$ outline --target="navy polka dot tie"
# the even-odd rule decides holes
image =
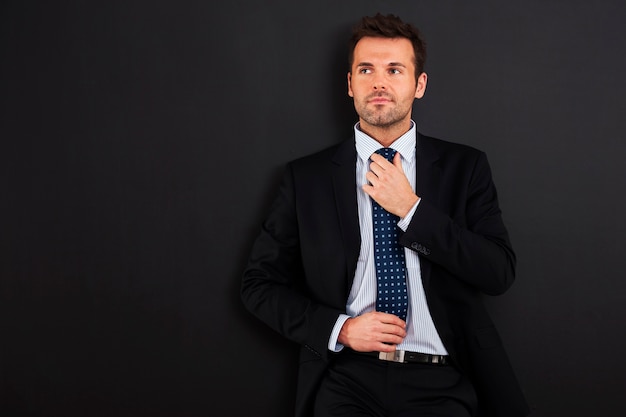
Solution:
[[[406,321],[408,302],[406,280],[406,266],[404,249],[398,242],[398,228],[397,224],[399,217],[388,212],[372,199],[373,232],[374,242],[374,257],[378,289],[376,310],[396,315]],[[396,152],[393,148],[381,148],[375,152],[380,154],[391,162]]]

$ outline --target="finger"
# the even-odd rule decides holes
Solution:
[[[366,173],[366,178],[368,182],[368,183],[364,185],[372,186],[373,186],[377,183],[379,178],[372,172],[370,171]]]
[[[379,341],[386,344],[398,345],[399,344],[403,342],[404,336],[402,336],[391,334],[383,334],[379,336]]]
[[[388,168],[391,163],[383,156],[379,154],[375,153],[371,155],[370,160],[375,163],[381,166],[383,169]]]
[[[401,159],[402,159],[400,154],[399,152],[395,154],[393,160],[393,165],[397,168],[401,170],[402,170],[402,163]]]
[[[381,343],[377,344],[374,350],[378,352],[392,352],[396,350],[397,348],[397,344]]]
[[[377,312],[378,318],[382,323],[390,324],[399,326],[403,328],[407,327],[406,326],[406,322],[397,316],[393,314],[381,312]]]
[[[375,341],[381,343],[397,345],[402,343],[405,337],[406,336],[402,336],[393,334],[380,334],[375,337]]]
[[[372,161],[370,164],[368,173],[369,172],[372,172],[378,176],[382,175],[385,171],[385,168],[375,161]],[[388,164],[389,162],[385,160]]]
[[[402,338],[406,336],[406,332],[404,328],[400,326],[396,325],[385,325],[385,327],[381,329],[382,333],[387,334],[385,335],[397,336]]]

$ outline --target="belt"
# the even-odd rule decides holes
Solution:
[[[402,350],[398,350],[390,352],[358,352],[350,349],[349,351],[354,353],[371,357],[378,358],[379,360],[388,361],[399,363],[419,363],[426,364],[445,365],[450,364],[449,357],[445,355],[427,354],[416,352]]]

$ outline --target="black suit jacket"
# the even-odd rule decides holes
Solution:
[[[527,416],[528,408],[497,332],[481,300],[482,294],[497,295],[507,290],[514,281],[515,257],[502,218],[486,154],[468,146],[447,142],[417,134],[417,194],[422,198],[409,226],[400,239],[401,244],[419,253],[423,284],[432,318],[446,348],[457,365],[473,381],[479,400],[479,416]],[[355,167],[357,154],[353,139],[288,164],[278,194],[253,248],[242,282],[242,301],[252,313],[286,338],[301,345],[296,410],[297,417],[309,416],[320,379],[335,354],[327,350],[329,337],[339,314],[344,313],[360,250],[360,234],[358,218]]]

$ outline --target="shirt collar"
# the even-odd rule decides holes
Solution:
[[[415,159],[416,141],[416,123],[411,119],[411,126],[409,130],[393,142],[390,147],[400,153],[403,159],[411,162]],[[360,158],[365,162],[367,162],[372,154],[377,150],[382,148],[379,142],[360,130],[360,126],[358,121],[354,126],[356,150]]]

